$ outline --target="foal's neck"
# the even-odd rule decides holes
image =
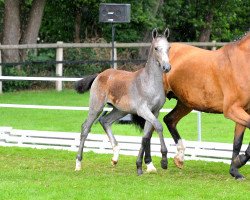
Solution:
[[[160,88],[161,85],[163,85],[163,81],[162,77],[163,73],[161,69],[158,65],[156,60],[151,55],[147,61],[147,62],[144,68],[142,73],[143,73],[145,77],[144,78],[147,84],[152,85],[156,85],[156,87]]]

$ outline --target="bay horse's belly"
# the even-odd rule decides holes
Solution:
[[[220,87],[218,83],[214,78],[212,73],[208,71],[206,73],[198,70],[198,71],[186,69],[181,70],[177,70],[164,76],[164,81],[167,81],[167,84],[165,84],[165,91],[172,91],[177,98],[181,101],[187,106],[193,109],[205,112],[219,113],[223,113],[223,94]]]

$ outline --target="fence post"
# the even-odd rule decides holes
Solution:
[[[63,48],[61,47],[57,47],[56,52],[56,61],[59,62],[63,61]],[[56,76],[60,77],[61,76],[63,75],[63,64],[61,63],[57,63],[56,66]],[[62,91],[62,81],[56,81],[56,90],[58,91]],[[63,43],[62,41],[58,41],[57,44],[58,45],[64,44]]]
[[[212,41],[213,45],[212,50],[216,50],[216,40],[214,40]]]
[[[0,81],[0,94],[2,94],[2,81]],[[2,65],[0,64],[0,76],[2,76]],[[1,48],[0,51],[0,63],[3,63],[2,62],[1,50]],[[1,47],[1,42],[0,45]]]

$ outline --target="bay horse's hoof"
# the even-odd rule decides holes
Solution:
[[[166,160],[161,160],[161,165],[162,169],[167,169],[168,167],[168,161]]]
[[[184,162],[180,160],[175,156],[174,158],[174,162],[177,168],[178,167],[179,169],[183,169],[184,165]]]
[[[114,166],[116,166],[118,162],[119,161],[116,161],[112,159],[111,161],[111,165]]]

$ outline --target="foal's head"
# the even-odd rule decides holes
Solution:
[[[158,35],[157,29],[154,29],[152,32],[152,37],[153,39],[151,47],[152,48],[151,50],[152,56],[154,56],[158,64],[164,72],[166,72],[170,71],[171,67],[171,66],[169,62],[168,52],[169,54],[170,45],[167,39],[169,36],[169,29],[167,28],[164,32],[164,34],[162,35]]]

